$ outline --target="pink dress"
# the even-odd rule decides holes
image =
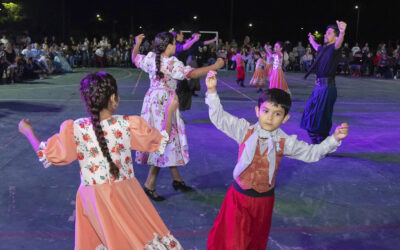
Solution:
[[[138,150],[150,152],[158,151],[162,152],[168,140],[168,135],[164,130],[161,134],[157,129],[149,126],[142,118],[136,116],[125,116],[115,115],[109,119],[100,121],[112,159],[119,169],[120,175],[118,179],[109,174],[109,164],[100,149],[91,122],[90,118],[82,118],[74,121],[68,120],[61,125],[60,132],[41,144],[37,155],[46,168],[52,165],[67,165],[79,159],[81,184],[77,192],[76,201],[75,249],[79,250],[94,249],[181,249],[180,244],[170,233],[135,177],[132,164],[131,150]]]
[[[161,56],[161,70],[164,74],[164,79],[158,80],[156,76],[156,66],[155,62],[156,54],[151,52],[146,55],[142,55],[138,54],[135,59],[136,66],[149,74],[150,82],[150,87],[145,96],[141,112],[141,117],[150,125],[161,131],[165,120],[166,104],[175,92],[177,85],[177,80],[182,80],[186,78],[189,72],[193,70],[190,66],[186,66],[174,56],[168,57]],[[189,153],[187,140],[184,123],[180,115],[177,109],[172,120],[172,126],[170,140],[165,150],[164,156],[153,153],[136,151],[136,162],[140,164],[146,164],[159,167],[184,166],[189,162]]]
[[[289,93],[290,95],[290,91],[287,84],[282,67],[283,56],[279,54],[276,53],[272,55],[272,56],[274,60],[273,63],[273,67],[271,71],[270,78],[270,84],[269,88],[278,88],[283,90]]]

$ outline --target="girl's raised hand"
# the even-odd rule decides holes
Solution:
[[[135,37],[136,44],[141,44],[143,40],[145,37],[145,35],[144,34],[140,34]]]
[[[30,125],[30,120],[28,119],[23,119],[19,122],[18,127],[19,132],[25,135],[27,135],[33,132],[33,128],[31,124]]]

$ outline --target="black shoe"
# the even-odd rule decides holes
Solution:
[[[192,96],[198,97],[199,95],[194,92],[193,91]]]
[[[176,192],[178,189],[181,190],[183,192],[187,192],[194,191],[194,189],[188,186],[183,182],[185,181],[178,181],[174,180],[172,184],[172,185]]]
[[[259,93],[263,91],[261,88],[257,90],[257,93]]]
[[[148,197],[155,201],[163,201],[166,199],[162,196],[158,195],[156,197],[155,191],[157,190],[151,190],[147,188],[144,185],[143,188],[144,192],[148,195]]]

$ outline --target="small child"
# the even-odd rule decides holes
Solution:
[[[256,68],[252,78],[249,84],[250,85],[258,87],[257,93],[262,92],[262,87],[264,87],[267,76],[267,73],[265,69],[266,66],[264,61],[261,55],[258,51],[253,54],[256,61]]]
[[[245,60],[248,60],[251,56],[251,54],[250,54],[246,57],[245,55],[244,57],[245,51],[242,51],[242,54],[238,52],[235,56],[237,74],[236,79],[237,84],[241,86],[242,87],[244,87],[245,73],[245,68],[244,70],[245,64]]]
[[[19,131],[27,137],[38,156],[46,168],[52,165],[67,165],[79,159],[81,184],[77,192],[76,204],[75,249],[79,250],[94,249],[182,249],[181,245],[170,233],[135,177],[132,165],[131,150],[163,153],[169,138],[172,117],[178,106],[178,99],[174,96],[167,105],[165,131],[161,133],[156,129],[148,125],[145,120],[137,116],[130,116],[112,115],[118,107],[119,99],[116,81],[111,75],[101,72],[86,75],[81,81],[80,86],[81,96],[91,117],[65,121],[61,126],[60,132],[42,143],[38,140],[29,121],[24,118],[19,124]]]
[[[266,44],[264,48],[266,51],[268,56],[272,57],[273,59],[273,66],[270,72],[269,76],[270,84],[269,88],[278,88],[283,90],[290,94],[291,94],[286,81],[283,70],[282,71],[283,55],[282,50],[283,46],[283,43],[279,41],[275,43],[274,48],[274,52],[273,54]]]
[[[271,222],[274,200],[274,191],[275,179],[281,159],[285,156],[307,162],[315,162],[332,152],[340,145],[341,140],[348,135],[348,126],[345,122],[336,128],[334,135],[330,136],[319,145],[310,145],[297,139],[296,135],[287,135],[279,127],[291,117],[288,113],[291,106],[291,99],[288,93],[279,89],[268,89],[261,94],[255,109],[259,121],[255,124],[251,124],[244,119],[239,119],[224,111],[216,91],[217,80],[214,72],[209,72],[206,81],[208,91],[205,102],[209,105],[209,115],[213,124],[239,144],[239,157],[233,172],[234,182],[228,191],[218,215],[208,236],[207,250],[224,249],[266,249]]]

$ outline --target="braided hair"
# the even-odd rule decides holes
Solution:
[[[156,60],[155,58],[156,66],[156,70],[157,68],[156,75],[158,80],[164,78],[164,74],[161,71],[161,53],[165,52],[167,48],[168,44],[174,44],[174,38],[172,34],[168,32],[163,32],[157,34],[154,40],[153,46],[154,48],[154,52],[156,55]]]
[[[111,96],[114,94],[118,97],[118,90],[117,86],[116,81],[110,74],[103,72],[94,73],[88,74],[81,80],[80,84],[80,88],[81,98],[84,102],[86,106],[87,110],[90,115],[96,137],[104,157],[106,158],[110,165],[110,174],[117,179],[119,178],[119,170],[115,163],[112,160],[104,135],[100,122],[100,111],[107,107]]]

